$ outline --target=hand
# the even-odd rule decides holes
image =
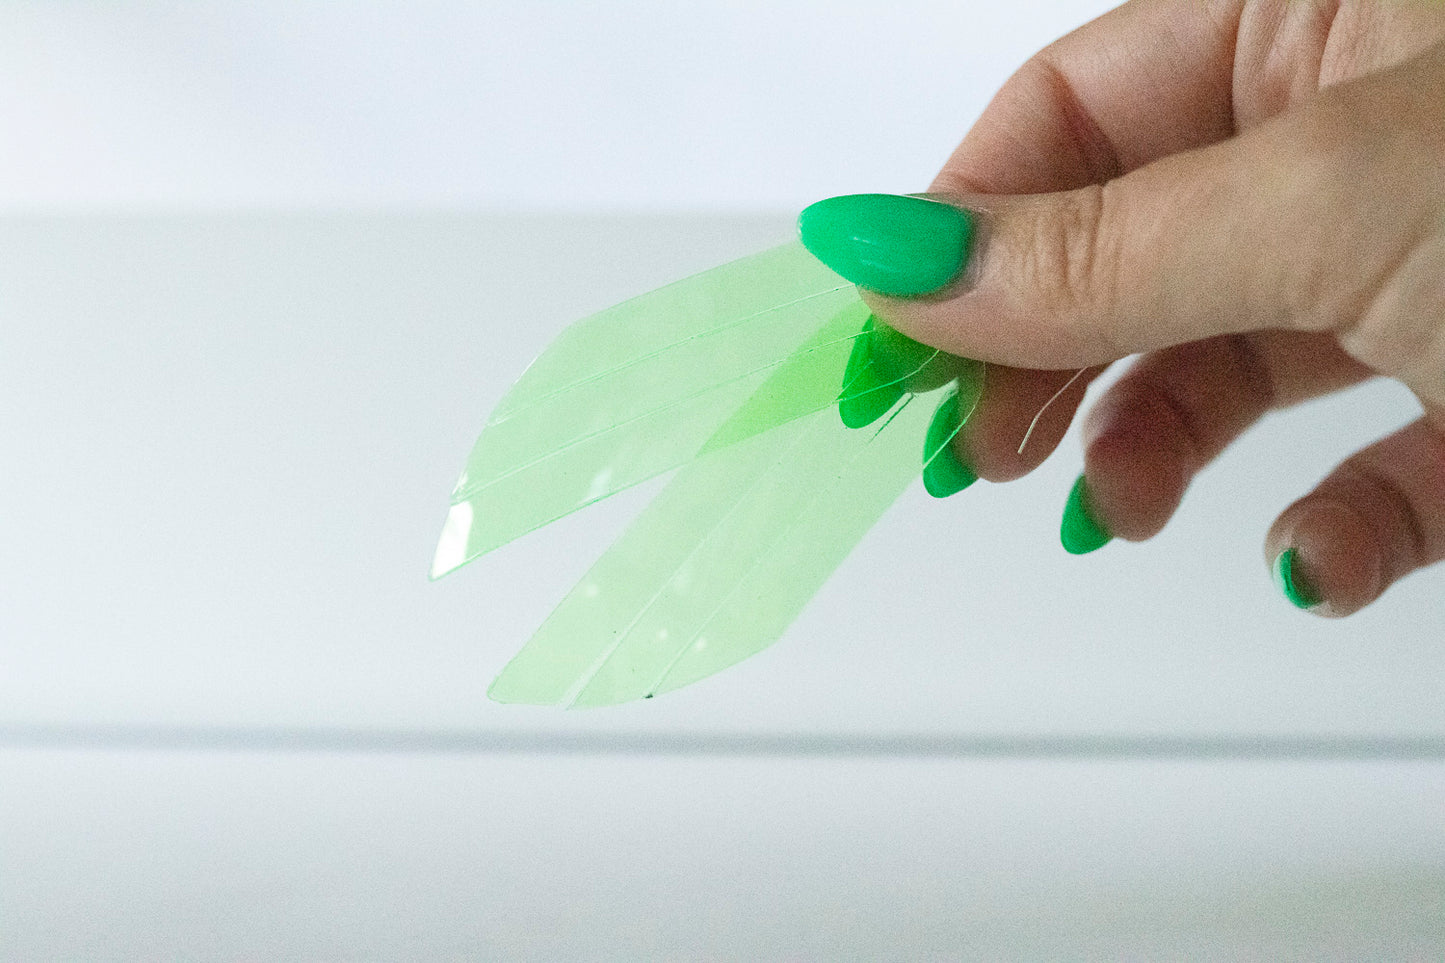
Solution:
[[[870,248],[876,263],[848,272],[880,319],[925,343],[989,363],[984,397],[953,449],[965,466],[991,482],[1015,479],[1036,467],[1064,436],[1090,378],[1126,355],[1143,354],[1090,412],[1085,425],[1085,471],[1070,511],[1103,529],[1099,538],[1148,539],[1165,526],[1193,475],[1266,412],[1382,375],[1403,380],[1424,404],[1423,418],[1351,457],[1275,521],[1265,551],[1294,603],[1331,616],[1357,611],[1410,571],[1445,558],[1445,43],[1445,5],[1429,0],[1132,0],[1031,57],[1000,91],[933,183],[930,193],[964,210],[964,242],[941,252],[945,269],[968,263],[939,291],[870,283],[867,274],[890,256],[887,242]],[[1086,366],[1087,370],[1044,414],[1022,454],[1019,441],[1047,400]],[[913,236],[904,273],[929,259]],[[867,224],[851,234],[867,246]]]

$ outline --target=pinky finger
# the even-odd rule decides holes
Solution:
[[[1415,570],[1445,559],[1445,433],[1423,418],[1350,457],[1327,477],[1315,490],[1286,509],[1272,527],[1266,541],[1266,555],[1284,594],[1296,605],[1322,615],[1343,617],[1376,600],[1391,584]]]

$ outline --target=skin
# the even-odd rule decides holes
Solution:
[[[961,279],[940,293],[906,301],[863,291],[878,317],[923,342],[990,363],[985,398],[955,444],[960,458],[988,481],[1009,481],[1030,472],[1055,448],[1079,409],[1088,380],[1127,355],[1140,356],[1089,412],[1083,427],[1091,511],[1112,534],[1132,541],[1153,537],[1171,517],[1193,475],[1264,414],[1383,374],[1410,386],[1422,403],[1422,418],[1351,457],[1279,517],[1265,539],[1266,562],[1294,547],[1297,570],[1323,600],[1319,614],[1347,615],[1374,601],[1394,580],[1445,557],[1445,0],[1132,0],[1038,52],[1001,89],[935,180],[930,192],[980,213],[981,241]],[[1018,441],[1044,402],[1083,366],[1091,370],[1046,411],[1022,456]]]

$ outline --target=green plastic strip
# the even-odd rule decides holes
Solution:
[[[636,367],[700,337],[715,336],[766,314],[833,292],[840,298],[817,314],[805,317],[798,341],[832,311],[854,300],[853,287],[818,261],[797,243],[788,243],[700,273],[623,302],[573,323],[531,364],[498,405],[487,424],[497,424],[561,391],[623,369]],[[781,313],[770,322],[761,322],[753,327],[766,329],[787,321]]]
[[[490,687],[489,695],[500,702],[599,707],[647,697],[696,681],[761,650],[779,637],[855,544],[920,471],[921,444],[941,391],[920,397],[905,396],[878,428],[847,429],[833,411],[820,411],[751,433],[723,428],[710,454],[687,465],[586,574]],[[981,390],[983,365],[959,361],[960,426],[972,412]],[[775,399],[788,395],[787,384],[774,383],[737,412],[745,420],[765,421]]]
[[[488,551],[582,507],[718,449],[855,396],[878,398],[886,408],[904,383],[934,373],[941,355],[893,332],[867,331],[868,312],[853,289],[796,244],[789,244],[691,277],[599,313],[570,326],[529,368],[499,404],[476,443],[456,488],[431,570],[435,579]],[[867,370],[843,376],[859,335],[869,335],[876,358]]]

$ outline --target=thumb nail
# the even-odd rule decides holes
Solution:
[[[915,196],[884,194],[856,194],[829,198],[810,205],[800,215],[798,224],[801,242],[819,260],[847,280],[869,290],[897,297],[916,296],[936,291],[955,279],[967,261],[974,232],[974,218],[968,211],[937,200]]]

